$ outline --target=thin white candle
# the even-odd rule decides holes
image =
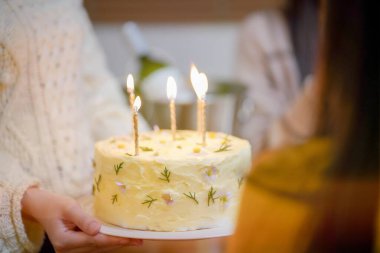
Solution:
[[[202,105],[201,103],[200,94],[198,94],[199,86],[200,86],[199,79],[199,73],[195,65],[193,64],[192,63],[191,68],[190,77],[193,88],[197,96],[197,130],[200,134],[201,132],[201,109]]]
[[[206,77],[205,73],[200,73],[199,76],[199,82],[203,85],[199,86],[201,87],[201,90],[199,91],[201,98],[200,97],[201,103],[201,115],[200,113],[201,120],[200,129],[201,127],[202,141],[202,145],[205,146],[206,144],[206,93],[208,89],[208,84],[207,75]]]
[[[141,100],[139,96],[137,96],[134,102],[133,107],[133,126],[134,132],[133,130],[134,135],[135,151],[135,156],[139,155],[139,141],[138,124],[138,110],[140,109],[141,105]]]
[[[191,79],[194,90],[198,98],[198,106],[197,110],[198,122],[197,127],[199,132],[200,132],[202,139],[202,145],[206,146],[206,93],[208,89],[208,83],[207,76],[203,73],[199,73],[195,66],[193,65],[192,64],[191,71]]]
[[[170,113],[171,125],[172,137],[174,141],[176,138],[176,119],[175,100],[177,92],[177,88],[175,80],[172,76],[169,76],[168,80],[167,81],[167,96],[170,102]]]

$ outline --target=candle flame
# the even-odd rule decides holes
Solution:
[[[200,95],[202,95],[198,93],[200,84],[199,81],[199,72],[194,64],[192,64],[191,67],[190,77],[193,88],[198,98],[200,98]]]
[[[199,73],[199,72],[193,63],[191,66],[191,75],[190,73],[191,81],[192,85],[197,96],[200,99],[204,97],[208,89],[208,81],[206,75],[203,73]]]
[[[169,100],[173,99],[173,101],[176,97],[177,93],[177,88],[175,80],[172,76],[169,76],[167,82],[167,96]]]
[[[132,74],[128,74],[127,79],[127,89],[129,92],[134,91],[134,80]]]
[[[133,105],[135,112],[139,112],[137,111],[140,109],[141,105],[141,100],[139,96],[137,96],[135,100]]]
[[[201,96],[205,96],[206,93],[208,89],[208,81],[207,77],[205,73],[200,73],[199,76],[199,81],[201,85],[201,92],[200,90]]]
[[[191,64],[191,69],[190,76],[193,87],[195,82],[196,84],[197,80],[198,77],[199,73],[199,72],[195,65],[193,64]]]

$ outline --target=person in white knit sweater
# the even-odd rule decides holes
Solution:
[[[0,193],[0,252],[38,252],[46,232],[57,252],[95,252],[125,245],[139,245],[141,240],[123,239],[99,234],[100,223],[81,209],[74,199],[90,193],[92,178],[91,158],[94,141],[113,135],[127,134],[131,131],[129,110],[126,105],[120,88],[115,80],[105,67],[105,62],[94,36],[89,20],[80,0],[0,0]],[[146,124],[141,120],[141,128],[147,128]]]

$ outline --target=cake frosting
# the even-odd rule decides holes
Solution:
[[[182,231],[216,227],[224,225],[233,225],[239,203],[241,187],[244,176],[251,166],[251,147],[247,141],[223,133],[207,132],[207,146],[200,145],[200,135],[194,131],[178,131],[176,141],[172,140],[171,132],[166,130],[141,133],[139,144],[140,152],[138,156],[134,156],[134,145],[132,136],[115,137],[96,143],[95,148],[95,169],[93,189],[95,215],[105,222],[123,227],[144,230],[167,231]]]

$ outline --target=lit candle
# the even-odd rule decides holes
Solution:
[[[202,145],[205,146],[206,144],[206,93],[208,89],[208,82],[207,77],[204,73],[200,73],[196,70],[195,66],[192,66],[191,76],[192,82],[193,87],[198,98],[198,125],[202,138]]]
[[[135,155],[136,157],[139,153],[139,145],[138,140],[139,142],[138,124],[138,110],[140,109],[141,105],[141,100],[139,96],[137,96],[134,102],[133,107],[133,126],[134,132],[133,130],[134,135],[135,149]]]
[[[201,116],[201,122],[200,126],[202,135],[202,145],[205,146],[206,144],[206,93],[208,89],[208,84],[207,75],[206,77],[205,73],[200,73],[199,77],[199,81],[201,85],[202,89],[200,93],[201,93],[201,113],[200,118]]]
[[[200,96],[198,93],[199,88],[198,87],[200,86],[199,81],[199,73],[197,69],[193,63],[191,66],[191,70],[190,77],[193,88],[195,91],[198,98],[197,103],[197,130],[200,134],[201,132],[201,101]]]
[[[134,103],[135,98],[134,89],[134,80],[132,74],[128,74],[127,79],[127,91],[129,94],[129,99],[130,107],[132,110]]]
[[[176,130],[176,119],[175,100],[177,92],[177,88],[176,83],[173,77],[171,76],[170,75],[167,81],[167,96],[170,102],[170,110],[171,126],[172,136],[173,140],[175,140]]]

